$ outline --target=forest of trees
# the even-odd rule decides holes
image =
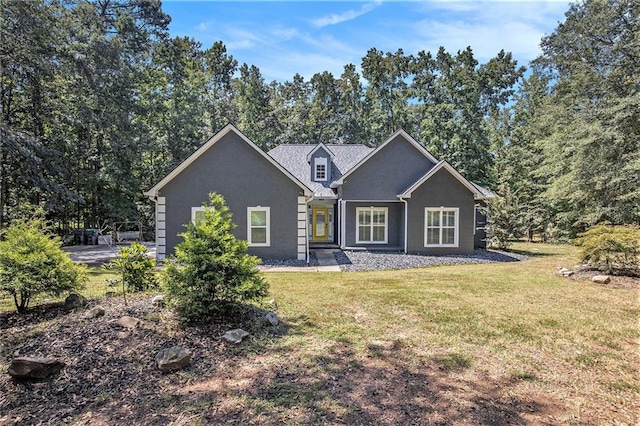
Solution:
[[[142,194],[229,121],[265,150],[285,143],[358,143],[374,146],[402,127],[440,159],[446,159],[466,177],[502,195],[493,205],[496,213],[507,217],[514,235],[537,234],[552,238],[571,237],[595,223],[607,221],[617,224],[640,223],[640,3],[635,0],[585,0],[572,5],[555,31],[541,40],[542,54],[524,68],[503,50],[483,64],[475,58],[472,47],[456,52],[387,52],[372,48],[363,54],[361,65],[346,64],[338,77],[324,70],[307,80],[297,73],[287,82],[266,82],[257,66],[237,62],[221,40],[206,48],[192,38],[168,36],[170,17],[163,12],[159,0],[62,0],[28,1],[0,0],[0,228],[42,206],[61,232],[74,227],[103,228],[116,221],[153,222],[152,205]]]

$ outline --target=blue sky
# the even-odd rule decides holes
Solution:
[[[331,2],[317,1],[256,2],[163,0],[163,10],[171,16],[170,32],[171,36],[189,36],[200,41],[205,49],[218,40],[224,41],[228,52],[240,62],[258,66],[266,82],[290,80],[296,72],[308,79],[318,72],[329,71],[339,78],[345,64],[352,63],[359,67],[362,58],[370,48],[374,47],[385,52],[402,48],[406,54],[414,54],[421,50],[436,52],[442,45],[452,54],[470,45],[481,64],[496,55],[501,49],[512,52],[520,64],[525,65],[539,54],[539,43],[542,36],[553,32],[569,7],[568,1],[445,1],[335,1]]]

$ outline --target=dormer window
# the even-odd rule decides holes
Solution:
[[[314,181],[327,181],[327,158],[319,157],[314,159]]]

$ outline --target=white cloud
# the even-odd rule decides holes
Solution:
[[[501,50],[511,52],[521,65],[526,65],[532,59],[540,54],[539,44],[542,37],[552,32],[563,12],[568,9],[568,2],[554,2],[548,1],[522,2],[504,1],[474,2],[442,1],[413,4],[411,17],[386,22],[384,29],[376,27],[376,32],[371,32],[371,37],[381,49],[394,51],[400,47],[407,53],[415,53],[421,50],[429,51],[435,54],[440,46],[453,53],[471,46],[476,58],[482,63],[493,57]],[[409,31],[390,31],[392,27],[412,29]]]
[[[320,28],[325,27],[330,25],[334,25],[349,21],[354,19],[371,11],[383,3],[380,1],[374,1],[376,2],[367,3],[363,5],[360,9],[356,10],[349,10],[339,14],[332,14],[312,20],[312,24],[315,26]]]

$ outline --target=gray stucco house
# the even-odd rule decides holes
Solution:
[[[223,195],[233,215],[236,238],[248,240],[250,253],[260,257],[307,260],[310,247],[329,246],[347,249],[376,249],[395,250],[418,254],[468,254],[483,243],[484,234],[479,222],[484,219],[477,211],[478,205],[494,195],[466,179],[445,161],[439,161],[403,130],[397,131],[375,149],[353,144],[281,145],[265,153],[232,125],[227,125],[155,186],[144,193],[156,203],[156,236],[157,256],[159,260],[172,253],[185,223],[196,218],[210,192],[217,192]]]

